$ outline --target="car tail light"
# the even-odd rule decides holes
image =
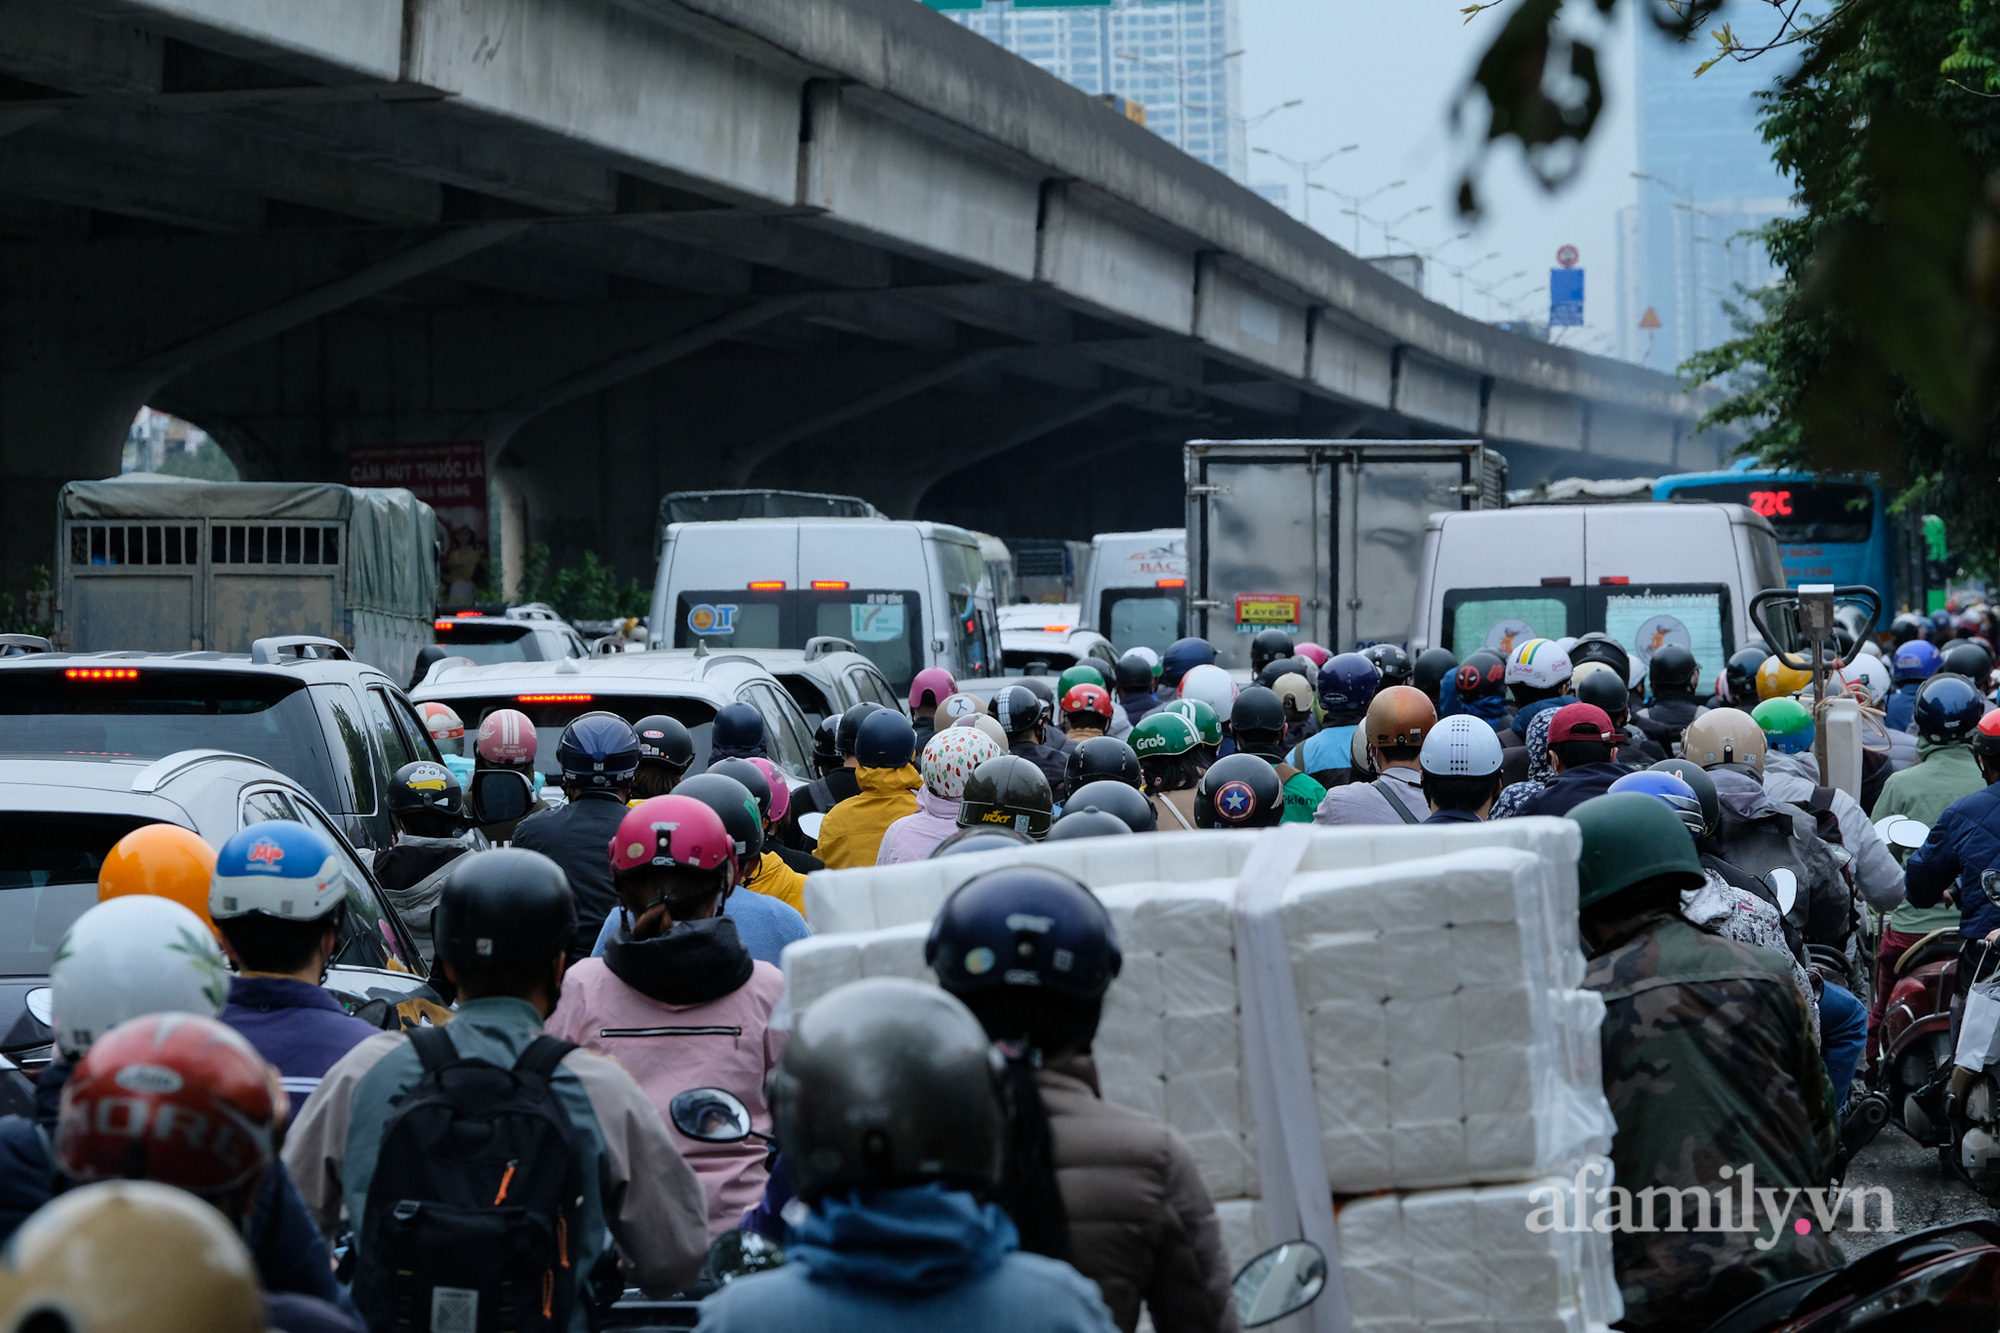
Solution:
[[[844,580],[813,580],[810,585],[813,590],[832,591],[847,590],[850,586],[849,582]]]
[[[139,678],[141,672],[132,668],[70,668],[65,670],[65,678],[73,680],[110,681],[131,681]]]
[[[1156,581],[1156,586],[1165,589],[1175,589],[1184,588],[1186,583],[1185,578],[1163,578]]]
[[[751,581],[748,585],[748,589],[752,591],[780,591],[786,588],[786,582],[775,580],[764,580],[762,581]]]
[[[1600,586],[1625,586],[1630,584],[1630,576],[1602,576],[1598,581]]]
[[[456,613],[456,618],[471,618],[479,616],[481,613],[476,610],[464,610]]]
[[[558,694],[524,694],[516,697],[519,703],[549,704],[554,703],[585,703],[593,701],[593,695],[586,693],[562,693]]]
[[[1042,627],[1042,632],[1067,634],[1074,628],[1069,625],[1046,625]]]
[[[441,619],[434,622],[434,628],[439,631],[449,631],[455,628],[454,621]]]

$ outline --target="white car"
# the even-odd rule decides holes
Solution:
[[[810,728],[817,728],[824,718],[842,713],[858,703],[873,703],[907,713],[907,707],[871,659],[860,653],[850,641],[831,637],[812,640],[804,649],[739,648],[730,651],[762,664],[783,686],[803,713]],[[692,658],[692,650],[662,650],[666,653]]]
[[[434,623],[436,643],[450,653],[481,664],[529,661],[550,661],[587,656],[591,652],[579,632],[548,606],[539,602],[507,607],[500,616],[464,612],[437,618]]]

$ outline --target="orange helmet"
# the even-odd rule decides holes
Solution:
[[[1437,720],[1434,704],[1422,691],[1410,686],[1389,686],[1378,691],[1368,709],[1363,728],[1370,742],[1381,747],[1420,747]]]
[[[218,852],[190,830],[173,824],[155,823],[138,828],[121,838],[105,857],[98,878],[98,901],[142,893],[167,898],[186,906],[212,927],[208,906],[210,884]]]

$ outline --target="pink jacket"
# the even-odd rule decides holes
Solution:
[[[590,958],[571,967],[564,976],[559,1004],[545,1026],[550,1034],[614,1058],[626,1069],[659,1111],[684,1158],[701,1181],[707,1201],[710,1238],[737,1227],[745,1213],[761,1200],[767,1177],[765,1142],[752,1138],[733,1144],[710,1144],[687,1138],[673,1125],[668,1106],[675,1095],[690,1088],[717,1087],[736,1095],[751,1112],[753,1129],[767,1135],[773,1131],[772,1115],[764,1097],[765,1075],[778,1061],[787,1033],[768,1027],[769,1016],[784,990],[783,974],[767,962],[755,962],[752,977],[734,992],[703,1004],[673,1006],[650,998],[615,977],[601,958]]]
[[[927,859],[939,844],[956,832],[960,801],[942,797],[924,787],[917,792],[918,811],[893,822],[883,834],[876,864],[887,865]]]

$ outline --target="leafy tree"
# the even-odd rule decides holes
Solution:
[[[545,602],[567,620],[611,620],[646,615],[650,609],[651,591],[634,578],[620,585],[615,569],[601,561],[593,551],[586,550],[576,565],[557,570],[550,569],[550,550],[545,543],[533,543],[524,557],[520,591],[522,600]]]
[[[202,439],[194,449],[178,450],[167,455],[160,469],[163,474],[216,482],[234,482],[240,480],[237,468],[218,444],[210,439]]]

